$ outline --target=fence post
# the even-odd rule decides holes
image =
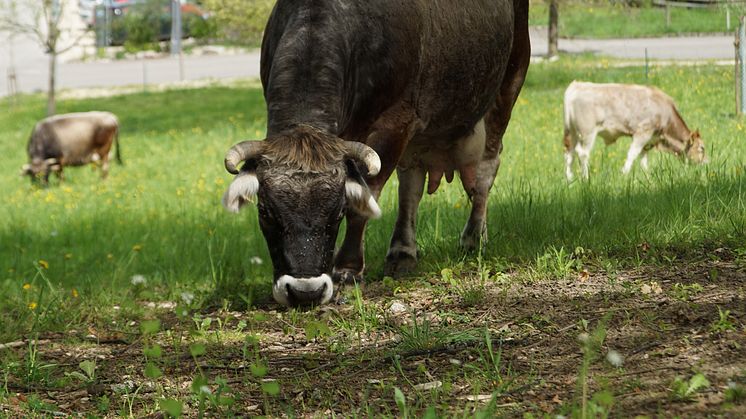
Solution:
[[[734,74],[735,110],[735,114],[738,115],[740,114],[741,105],[740,82],[740,72],[741,64],[739,59],[740,43],[739,39],[740,33],[740,24],[738,30],[734,31],[735,36],[734,43],[734,51],[735,59]]]
[[[740,65],[740,76],[739,80],[740,104],[739,115],[746,114],[746,16],[741,16],[739,20],[740,24],[739,26],[738,53],[738,61]]]

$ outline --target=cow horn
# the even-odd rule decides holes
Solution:
[[[224,162],[227,171],[233,174],[238,174],[239,172],[236,166],[243,161],[247,160],[261,154],[263,143],[260,141],[244,141],[233,146],[226,154]]]
[[[348,141],[346,142],[347,156],[358,160],[362,162],[367,166],[368,176],[375,176],[380,172],[381,166],[381,161],[379,155],[370,147],[360,142]]]

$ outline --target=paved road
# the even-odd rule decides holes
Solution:
[[[725,36],[698,37],[600,40],[560,40],[560,50],[573,53],[592,52],[603,55],[624,58],[643,58],[647,47],[650,59],[733,59],[733,37]],[[72,88],[138,85],[144,83],[163,83],[179,81],[179,64],[176,58],[158,58],[160,59],[119,60],[108,62],[63,62],[58,65],[58,86],[62,89]],[[184,58],[184,81],[211,78],[259,77],[259,56],[257,52],[233,55],[188,56]],[[46,91],[48,60],[38,45],[28,39],[17,39],[13,42],[19,91],[25,92]],[[533,55],[542,55],[546,54],[547,42],[544,30],[536,29],[531,31]],[[1,39],[0,47],[0,77],[5,77],[9,64],[9,41]],[[7,95],[7,84],[4,80],[0,85],[0,97]]]
[[[591,40],[571,39],[560,39],[559,48],[561,52],[576,53],[590,52],[612,57],[632,59],[644,59],[647,47],[649,59],[682,60],[721,60],[734,58],[734,36],[702,36],[698,37],[645,38],[625,39]],[[531,33],[532,55],[546,55],[548,44],[545,29],[532,28]]]

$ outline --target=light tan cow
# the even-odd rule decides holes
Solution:
[[[640,164],[646,171],[648,167],[647,152],[655,147],[668,151],[686,160],[696,163],[706,162],[705,147],[698,131],[690,131],[677,110],[673,101],[670,97],[655,87],[627,84],[601,84],[573,81],[565,91],[564,102],[564,135],[566,174],[568,181],[573,179],[572,164],[576,153],[580,162],[583,177],[587,179],[589,174],[589,157],[597,136],[601,136],[607,145],[614,143],[620,136],[632,136],[632,141],[622,173],[628,174],[635,160],[641,155]]]

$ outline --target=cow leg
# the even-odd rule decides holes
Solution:
[[[628,174],[631,170],[632,166],[634,162],[637,158],[643,151],[645,147],[650,140],[651,136],[649,133],[634,133],[632,143],[628,152],[627,158],[622,171],[624,174]]]
[[[564,145],[565,149],[564,156],[565,157],[566,175],[568,182],[572,181],[574,177],[572,167],[574,160],[574,147],[575,143],[574,136],[566,128],[563,140]]]
[[[648,160],[648,152],[647,150],[643,150],[640,157],[640,165],[644,171],[648,171],[649,167]]]
[[[425,171],[418,166],[406,169],[397,168],[397,172],[399,183],[399,205],[398,216],[387,255],[383,275],[397,277],[410,272],[415,269],[417,262],[416,221],[418,207],[424,190],[425,178]]]
[[[104,155],[103,156],[101,162],[101,176],[102,180],[107,178],[108,177],[109,167],[109,162],[108,153]]]
[[[415,110],[403,103],[388,110],[374,123],[366,140],[366,144],[374,149],[381,159],[382,165],[381,170],[378,175],[368,180],[368,186],[373,197],[377,200],[383,187],[395,169],[410,140],[422,123],[417,116]],[[368,219],[351,211],[346,213],[347,225],[344,241],[335,257],[333,275],[334,282],[338,284],[357,282],[362,282],[365,264],[364,259],[364,233]]]
[[[582,176],[586,181],[589,177],[589,161],[592,150],[594,146],[597,135],[598,134],[594,131],[589,134],[580,136],[581,140],[576,143],[575,147],[575,151],[578,157],[582,171]]]
[[[516,23],[513,46],[508,64],[497,99],[484,118],[486,134],[485,151],[475,170],[460,170],[460,175],[463,186],[472,203],[472,209],[468,220],[461,234],[460,243],[465,250],[475,250],[486,236],[487,230],[486,218],[488,196],[500,165],[500,154],[502,150],[502,140],[510,119],[513,107],[523,85],[527,71],[530,58],[530,43],[527,22],[527,2],[516,2]]]

